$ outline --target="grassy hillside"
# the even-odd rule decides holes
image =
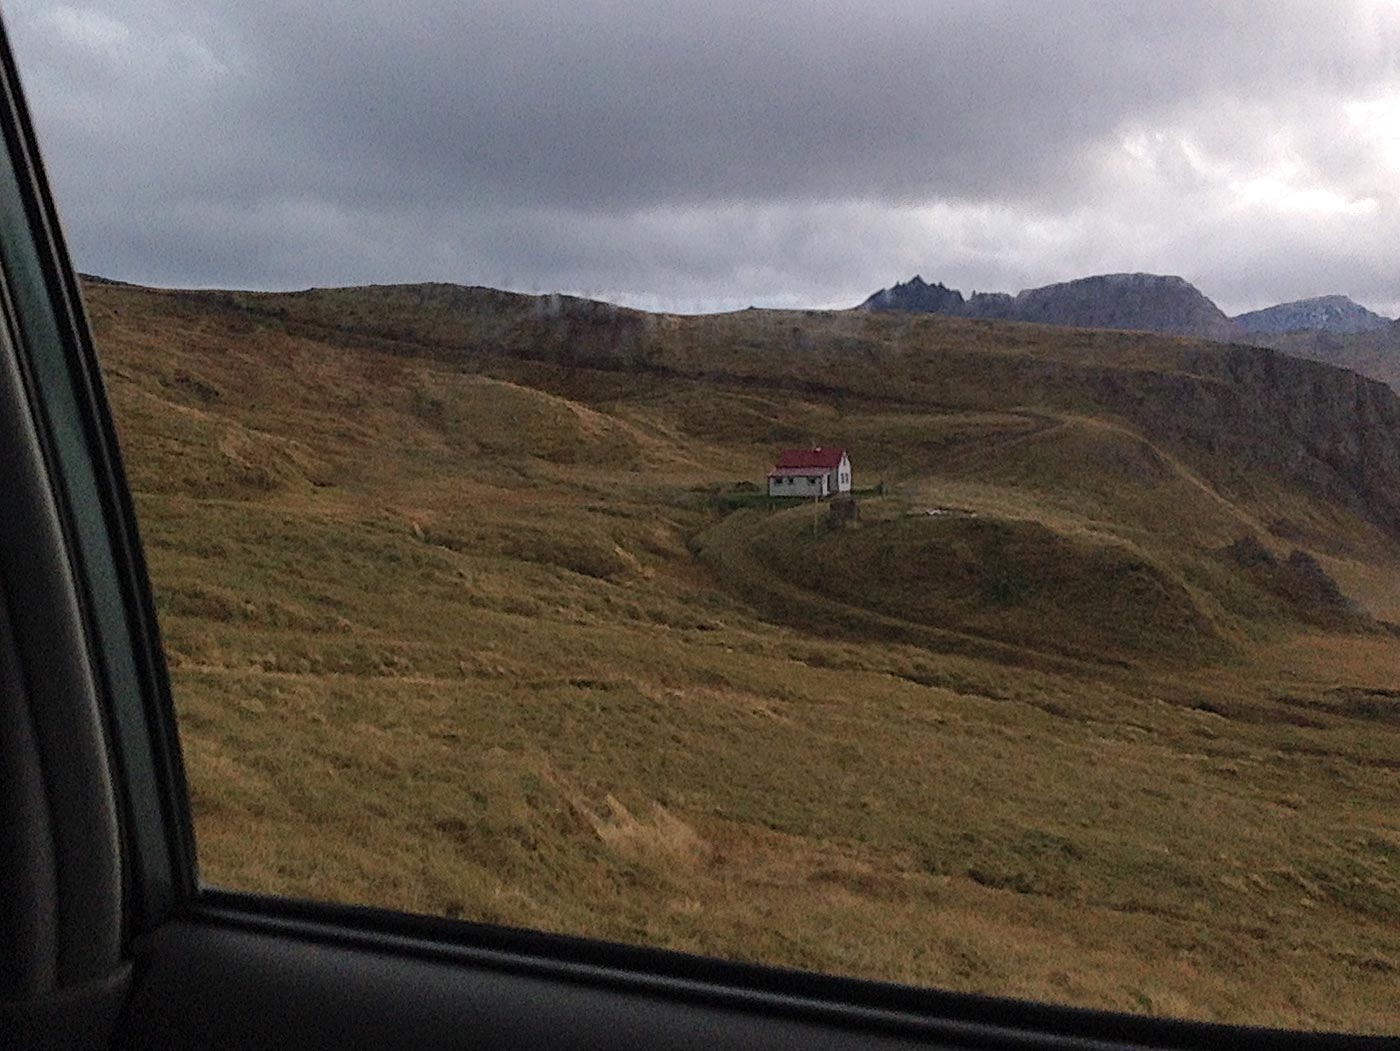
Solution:
[[[1157,1013],[1294,1025],[1395,1030],[1400,951],[1400,826],[1393,795],[1400,741],[1400,610],[1400,409],[1387,389],[1279,355],[1158,338],[937,318],[752,311],[704,319],[647,315],[596,304],[438,285],[292,293],[180,293],[95,284],[86,290],[139,510],[175,685],[206,878],[229,886],[389,906],[925,984]],[[844,525],[809,505],[770,507],[752,494],[780,447],[811,442],[850,448],[858,487],[884,486]]]

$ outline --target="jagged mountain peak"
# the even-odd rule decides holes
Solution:
[[[941,283],[929,284],[917,273],[906,282],[898,283],[887,289],[882,289],[871,296],[860,306],[864,309],[879,310],[904,310],[933,313],[960,313],[965,300],[960,291],[946,287]]]

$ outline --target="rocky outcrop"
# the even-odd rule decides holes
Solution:
[[[964,305],[964,299],[960,291],[948,288],[940,283],[929,285],[918,274],[909,280],[879,291],[867,299],[862,305],[863,309],[880,310],[900,310],[944,314],[960,314]]]
[[[982,293],[974,292],[961,311],[961,316],[986,319],[1013,319],[1015,315],[1015,297],[1005,293]]]

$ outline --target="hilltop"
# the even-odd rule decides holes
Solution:
[[[1238,315],[1231,319],[1245,332],[1251,334],[1279,334],[1303,331],[1310,331],[1343,335],[1389,329],[1393,325],[1392,321],[1361,306],[1344,295],[1329,295],[1290,302]]]
[[[1392,1030],[1400,844],[1392,803],[1400,689],[1400,399],[1382,383],[1266,348],[933,314],[754,310],[698,318],[651,314],[586,300],[436,284],[265,293],[162,290],[91,282],[84,288],[137,506],[174,683],[205,877],[222,886],[373,904],[940,986],[1200,1018]],[[860,513],[849,521],[802,502],[773,504],[755,491],[780,448],[815,444],[851,449]]]

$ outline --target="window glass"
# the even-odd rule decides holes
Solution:
[[[102,8],[11,3],[6,11],[79,268],[123,446],[173,680],[204,878],[226,888],[377,906],[957,990],[1199,1019],[1377,1032],[1400,1029],[1400,808],[1400,402],[1394,273],[1396,83],[1386,68],[1398,16],[1373,4],[1184,6],[1106,18],[1101,5],[583,5],[410,3],[206,6],[133,1]]]

